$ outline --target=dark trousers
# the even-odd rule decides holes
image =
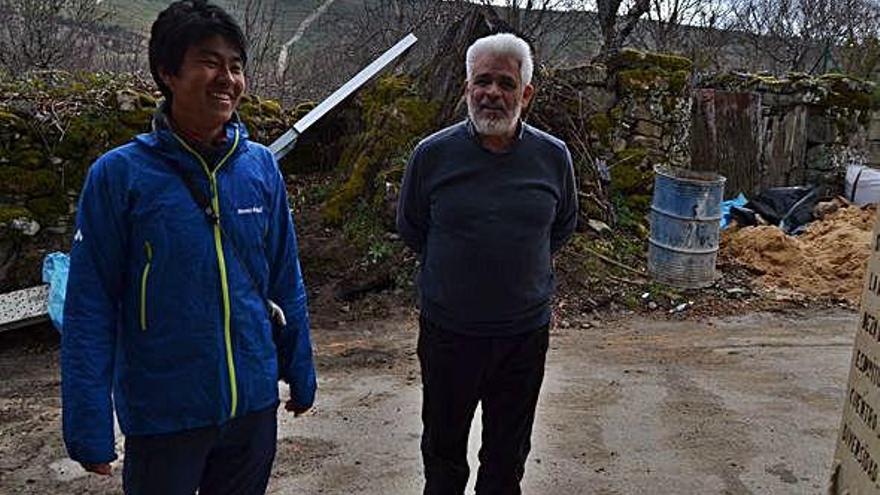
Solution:
[[[530,439],[536,406],[543,377],[549,334],[547,326],[525,334],[506,337],[475,337],[455,333],[439,327],[422,317],[418,344],[423,386],[423,432],[421,445],[425,474],[425,495],[459,495],[464,493],[469,473],[467,458],[467,442],[472,419],[478,402],[482,403],[482,444],[479,453],[480,464],[476,484],[476,494],[519,495],[526,460],[531,447]]]
[[[193,495],[198,487],[199,495],[263,495],[266,490],[276,450],[277,406],[232,419],[222,426],[193,429],[171,434],[126,437],[123,476],[124,492],[128,495]]]

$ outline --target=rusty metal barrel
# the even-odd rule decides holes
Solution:
[[[713,172],[698,172],[670,166],[654,166],[655,182],[650,217],[650,229],[648,263],[648,271],[656,281],[679,288],[703,288],[714,284],[716,260],[719,247],[721,208],[726,178]]]

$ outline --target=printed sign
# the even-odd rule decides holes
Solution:
[[[846,392],[842,421],[838,436],[832,480],[829,492],[834,495],[880,494],[880,429],[877,424],[880,411],[880,214],[875,222],[872,240],[872,250],[867,269],[861,301],[858,326],[855,338],[854,349]]]

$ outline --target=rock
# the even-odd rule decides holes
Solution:
[[[636,122],[635,132],[640,135],[653,138],[659,138],[663,137],[663,130],[662,126],[654,122],[647,120],[640,120]]]
[[[684,303],[679,304],[673,308],[669,311],[670,314],[683,312],[691,306],[693,305],[693,301],[689,301]]]
[[[653,311],[654,309],[655,311],[658,307],[658,304],[652,301],[651,300],[648,304],[648,308]]]
[[[828,144],[833,143],[836,138],[836,132],[835,127],[831,120],[822,116],[812,116],[806,121],[807,140],[809,143]]]
[[[648,149],[656,150],[660,148],[660,140],[656,138],[639,135],[635,135],[632,140],[633,145],[636,147]]]
[[[826,172],[834,170],[834,166],[830,151],[826,145],[818,145],[807,148],[805,163],[808,171],[821,171]]]
[[[838,210],[841,206],[835,201],[829,201],[825,202],[819,202],[814,209],[814,215],[817,219],[821,219],[830,214]]]
[[[600,234],[611,231],[611,228],[605,223],[599,220],[593,219],[588,219],[588,226],[596,232]]]
[[[602,87],[587,87],[583,89],[585,100],[595,107],[595,112],[604,112],[613,107],[616,100],[616,94]]]
[[[869,130],[868,139],[874,141],[880,141],[880,115],[875,114],[870,123]]]
[[[122,111],[134,111],[138,109],[138,95],[133,90],[124,89],[117,91],[116,96],[118,109]]]
[[[41,228],[39,223],[34,220],[25,218],[17,218],[12,220],[11,225],[10,225],[12,229],[20,231],[23,234],[27,236],[33,236],[37,234]]]

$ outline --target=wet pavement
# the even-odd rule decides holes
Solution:
[[[545,379],[523,486],[524,493],[544,495],[599,494],[822,494],[829,474],[851,356],[857,314],[852,312],[803,310],[797,313],[757,313],[729,318],[655,320],[633,315],[613,321],[573,320],[568,328],[553,330]],[[269,494],[391,495],[421,493],[421,463],[419,450],[421,390],[415,353],[415,319],[411,314],[382,321],[363,322],[348,328],[315,328],[320,380],[319,402],[313,412],[299,419],[280,411],[279,450]],[[118,493],[120,468],[109,480],[86,475],[65,459],[59,433],[60,408],[56,336],[42,329],[43,334],[24,337],[0,336],[0,493]],[[479,435],[479,419],[471,432],[470,454],[473,486]]]

